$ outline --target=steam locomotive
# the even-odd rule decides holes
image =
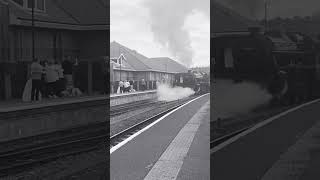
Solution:
[[[187,87],[193,89],[195,92],[195,94],[201,94],[208,93],[210,90],[210,78],[208,74],[206,73],[202,73],[190,70],[189,69],[188,73],[179,73],[175,74],[174,85],[174,86]]]
[[[318,44],[309,37],[301,33],[291,32],[272,31],[261,33],[258,28],[251,28],[247,34],[228,34],[215,37],[212,40],[214,44],[213,52],[212,52],[215,62],[214,66],[215,78],[229,78],[233,79],[235,83],[240,82],[244,80],[248,81],[252,81],[260,85],[267,90],[273,97],[273,101],[291,103],[319,97],[320,67],[319,51]]]

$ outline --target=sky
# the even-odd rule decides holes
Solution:
[[[110,3],[111,26],[110,37],[111,42],[115,41],[150,58],[155,57],[169,57],[189,67],[202,66],[210,66],[210,37],[209,0],[202,0],[198,1],[188,0],[163,0],[159,1],[149,0],[111,0]]]

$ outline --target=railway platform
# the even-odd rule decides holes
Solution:
[[[125,104],[133,102],[145,100],[152,99],[156,99],[157,97],[157,95],[156,90],[149,90],[147,91],[141,91],[129,93],[117,94],[111,94],[110,97],[110,104],[111,108],[113,106]]]
[[[108,96],[102,95],[97,96],[87,96],[67,98],[50,99],[44,99],[43,101],[35,102],[21,102],[20,100],[4,102],[0,103],[0,142],[5,142],[53,132],[70,128],[97,123],[102,123],[106,122],[106,107],[108,104]]]
[[[162,179],[210,179],[210,159],[209,148],[210,134],[209,127],[210,115],[209,94],[206,94],[187,104],[167,115],[163,116],[161,120],[124,144],[118,148],[110,152],[110,179],[117,180],[126,179],[137,180],[143,179],[147,180]]]
[[[303,104],[288,110],[270,118],[239,134],[219,145],[211,149],[211,176],[214,180],[237,179],[251,179],[274,180],[297,179],[319,179],[320,175],[318,169],[320,162],[320,138],[320,125],[319,116],[320,100],[315,100],[310,102]]]

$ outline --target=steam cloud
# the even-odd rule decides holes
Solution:
[[[157,89],[157,94],[159,102],[160,101],[172,101],[188,97],[189,96],[194,94],[195,93],[191,88],[173,87],[173,88],[166,84],[160,84]]]
[[[150,12],[151,22],[151,31],[153,32],[155,40],[159,43],[164,47],[168,49],[170,53],[174,56],[182,63],[189,67],[192,63],[193,54],[193,50],[191,46],[191,42],[189,34],[183,27],[186,19],[194,10],[198,10],[205,13],[209,18],[209,11],[210,1],[208,0],[150,0],[146,0],[144,4],[148,8]]]
[[[251,112],[255,108],[259,107],[259,106],[267,104],[269,100],[273,97],[265,90],[256,84],[247,82],[242,83],[238,84],[234,84],[231,82],[224,81],[219,83],[214,90],[213,95],[213,105],[215,117],[215,119],[219,117],[222,118],[226,118],[234,116]]]

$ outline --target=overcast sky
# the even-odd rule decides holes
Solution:
[[[197,1],[189,0],[164,0],[159,1],[149,0],[111,0],[110,5],[111,3],[111,41],[115,41],[148,57],[169,57],[182,63],[188,66],[209,66],[210,62],[210,23],[208,15],[209,15],[209,0],[203,0]],[[181,29],[172,24],[174,18],[179,19],[184,18]],[[177,14],[180,10],[179,6],[187,4],[189,2],[189,10],[188,6],[181,8],[181,15],[186,13],[186,17],[180,17]],[[196,2],[200,2],[199,8],[192,8]],[[192,57],[192,62],[188,62],[188,57]],[[171,42],[175,39],[181,42]],[[158,9],[154,9],[158,7],[163,7],[157,10]],[[174,29],[178,29],[171,32],[170,30]],[[159,12],[162,15],[158,17]],[[187,47],[189,43],[190,47]]]

